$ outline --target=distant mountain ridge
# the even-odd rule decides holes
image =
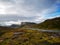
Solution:
[[[55,17],[57,18],[49,19],[48,19],[43,22],[38,24],[37,27],[37,28],[46,29],[60,29],[60,17]]]
[[[21,22],[21,26],[19,27],[28,28],[33,28],[35,24],[36,26],[36,23],[32,22]]]
[[[16,28],[20,27],[20,25],[14,24],[13,24],[10,26],[8,26],[12,28]]]
[[[48,19],[43,22],[38,24],[31,22],[22,22],[20,27],[27,28],[33,28],[46,29],[55,29],[53,30],[58,29],[60,29],[60,17],[55,17],[57,18]]]
[[[55,29],[53,30],[58,29],[60,29],[60,17],[55,17],[57,18],[48,19],[41,23],[37,24],[33,22],[21,22],[21,25],[11,24],[13,25],[7,27],[16,28],[34,28],[45,29],[49,29],[47,30],[51,29]]]

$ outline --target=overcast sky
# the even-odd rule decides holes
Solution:
[[[27,21],[28,22],[34,22],[39,23],[49,18],[59,17],[60,15],[60,0],[0,0],[0,24],[6,25],[17,24],[18,24],[23,21],[23,22]]]

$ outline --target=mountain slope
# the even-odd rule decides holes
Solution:
[[[46,20],[43,22],[38,24],[37,27],[37,28],[48,29],[60,29],[60,17],[56,17],[56,18]]]
[[[32,28],[37,25],[35,24],[37,23],[31,22],[22,22],[20,27],[25,28]]]

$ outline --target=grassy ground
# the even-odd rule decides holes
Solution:
[[[19,29],[7,30],[1,30],[0,33],[1,33],[0,36],[0,45],[59,45],[60,43],[60,33],[51,33],[45,32],[41,32],[34,30],[21,29],[17,28]]]

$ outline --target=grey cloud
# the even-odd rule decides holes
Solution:
[[[9,5],[10,4],[14,7],[10,7],[8,9],[6,9],[7,10],[7,14],[6,15],[0,15],[0,21],[17,21],[20,20],[20,21],[26,21],[27,20],[27,21],[39,22],[43,20],[45,20],[44,17],[46,15],[46,13],[54,12],[55,11],[55,6],[54,6],[56,4],[57,1],[59,2],[58,0],[0,0],[3,3],[5,4],[5,3]],[[15,13],[11,13],[11,15],[10,15],[10,12],[14,12],[15,10],[16,14]],[[8,14],[8,15],[7,15]]]
[[[37,13],[41,13],[42,11],[50,8],[55,4],[56,0],[22,0],[22,4],[21,2],[18,3],[17,1],[17,8],[16,6],[17,11],[19,14],[24,16],[24,15],[26,16],[29,15],[27,16],[31,15],[31,16],[36,14]],[[18,0],[18,1],[19,1],[20,0]],[[24,1],[24,2],[23,3],[23,1]],[[38,16],[38,15],[37,14],[37,16]]]
[[[12,3],[15,3],[15,0],[0,0],[0,2]]]
[[[34,11],[41,11],[48,8],[52,7],[56,1],[57,0],[23,0],[25,1],[23,5],[24,7],[25,5],[24,9],[26,7],[27,8],[28,7],[32,8],[33,6]]]
[[[13,16],[9,15],[5,16],[7,15],[3,16],[0,16],[0,21],[16,21],[21,20],[19,21],[28,20],[29,21],[37,19],[38,17],[35,16],[31,17],[26,17],[22,16],[24,17],[17,15],[11,15]]]

